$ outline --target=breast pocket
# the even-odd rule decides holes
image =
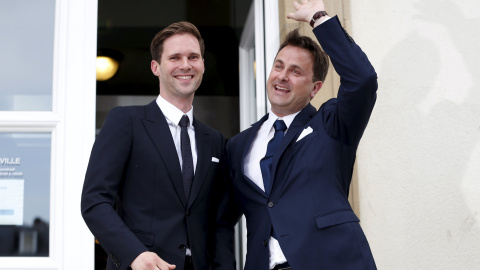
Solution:
[[[297,139],[294,144],[295,145],[300,145],[304,143],[308,143],[311,140],[315,138],[318,138],[319,133],[318,131],[314,131],[309,134],[305,136],[300,139],[297,138]]]
[[[314,142],[320,138],[319,135],[318,131],[313,131],[313,132],[309,134],[297,141],[293,140],[292,141],[289,146],[285,152],[285,154],[299,153],[298,152],[299,150],[302,154],[309,150],[312,146],[312,142]]]
[[[359,222],[359,221],[358,217],[354,214],[352,210],[346,209],[347,210],[342,210],[319,216],[316,217],[315,220],[318,228],[321,229],[340,224],[352,222]]]

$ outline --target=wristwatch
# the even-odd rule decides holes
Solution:
[[[319,11],[315,13],[312,18],[310,22],[311,27],[314,27],[315,22],[320,18],[324,16],[328,15],[326,11]]]

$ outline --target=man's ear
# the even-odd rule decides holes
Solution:
[[[323,82],[321,81],[316,81],[314,84],[314,86],[312,92],[310,94],[311,99],[313,99],[315,95],[316,95],[323,85]]]
[[[151,63],[151,69],[152,73],[156,76],[159,76],[160,74],[160,65],[156,60],[152,60]]]

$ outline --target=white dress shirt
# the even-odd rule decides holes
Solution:
[[[179,126],[179,122],[183,115],[186,115],[182,111],[166,100],[160,95],[156,99],[157,104],[161,110],[165,117],[172,135],[172,136],[180,163],[180,167],[182,168],[183,161],[182,157],[181,148],[181,127]],[[189,119],[189,124],[187,129],[190,141],[193,163],[195,173],[197,161],[197,152],[195,136],[195,131],[193,125],[193,106],[186,114]],[[185,254],[191,257],[191,251],[188,247]]]
[[[244,164],[244,174],[265,192],[265,190],[260,165],[260,161],[266,154],[268,143],[273,137],[275,132],[273,125],[276,120],[279,119],[283,120],[287,127],[286,134],[295,117],[299,112],[286,116],[280,118],[270,111],[268,118],[261,126],[258,131],[245,157]],[[277,264],[281,264],[287,261],[277,240],[271,236],[269,242],[270,259],[269,260],[270,269],[274,268]]]
[[[182,111],[170,103],[159,95],[156,100],[158,105],[165,117],[170,129],[177,153],[180,162],[180,166],[182,167],[183,161],[181,151],[181,127],[179,126],[179,122],[183,115],[186,115]],[[193,106],[186,114],[189,119],[188,134],[190,139],[193,162],[195,173],[197,161],[197,151],[195,137],[195,131],[193,125]]]

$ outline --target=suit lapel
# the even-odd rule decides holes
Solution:
[[[257,191],[265,196],[267,196],[265,192],[259,187],[250,179],[245,175],[244,164],[245,166],[244,161],[246,156],[257,133],[262,124],[268,119],[268,114],[264,115],[260,120],[253,124],[251,128],[250,127],[249,132],[246,136],[246,142],[244,145],[242,157],[240,161],[241,165],[241,169],[242,175],[244,178],[248,183],[250,185]]]
[[[195,135],[197,151],[197,160],[196,169],[193,182],[188,201],[189,206],[195,201],[204,182],[209,168],[211,164],[212,152],[212,144],[211,137],[202,123],[198,121],[194,117],[193,123],[195,131]]]
[[[272,185],[272,193],[273,189],[277,169],[276,169],[280,158],[286,149],[293,139],[297,137],[299,133],[310,120],[316,112],[316,108],[309,104],[295,117],[286,134],[273,158],[272,165],[272,179],[271,177]]]
[[[155,101],[145,106],[145,119],[142,119],[143,124],[160,155],[164,163],[176,192],[184,207],[187,203],[184,191],[182,174],[180,164],[175,146],[170,129],[163,114]]]

